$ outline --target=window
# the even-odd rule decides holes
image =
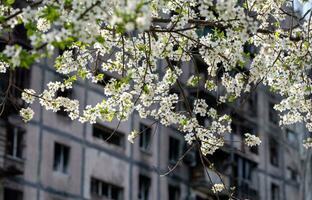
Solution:
[[[274,103],[269,103],[269,118],[270,122],[274,124],[278,124],[278,115],[276,111],[274,109]]]
[[[23,142],[24,132],[21,128],[10,126],[8,127],[7,138],[7,144],[6,142],[7,147],[6,151],[7,155],[9,155],[15,158],[22,158],[23,150]]]
[[[272,183],[271,186],[271,200],[279,200],[279,187],[277,185]]]
[[[256,117],[257,115],[257,95],[256,91],[252,92],[251,92],[249,96],[248,98],[247,96],[247,100],[245,108],[247,112],[249,112],[250,115]]]
[[[180,198],[180,188],[177,186],[169,185],[168,188],[168,195],[170,200],[179,200]]]
[[[287,179],[294,181],[297,181],[297,174],[296,170],[292,169],[291,167],[287,167],[286,172]]]
[[[107,183],[104,182],[95,178],[91,178],[91,189],[90,187],[91,192],[91,196],[96,197],[104,197],[111,200],[122,200],[123,190],[121,187],[117,186]]]
[[[234,168],[234,176],[245,181],[246,180],[250,181],[252,180],[252,176],[257,165],[253,162],[249,160],[239,156],[236,156],[235,158],[235,162],[236,164]]]
[[[148,200],[149,198],[149,192],[151,184],[151,181],[149,177],[143,175],[139,175],[139,190],[138,199],[143,200]]]
[[[279,159],[278,144],[276,140],[272,138],[271,137],[269,143],[270,159],[270,163],[275,166],[278,167],[279,163]]]
[[[117,146],[124,147],[124,134],[121,133],[117,131],[114,132],[114,130],[106,127],[102,125],[98,124],[94,124],[96,125],[93,125],[93,136],[96,138],[100,139],[109,143]]]
[[[4,200],[23,200],[23,193],[21,191],[7,188],[5,188],[4,191]]]
[[[140,138],[139,145],[141,149],[145,150],[149,150],[151,137],[151,128],[148,126],[141,123],[140,124],[140,133],[141,133],[139,137]]]
[[[68,171],[69,157],[70,147],[63,145],[64,144],[55,143],[54,148],[54,160],[53,167],[54,171],[62,172],[63,173],[67,173]]]
[[[172,162],[177,162],[180,157],[180,150],[181,146],[180,144],[180,140],[172,137],[169,137],[169,161]]]

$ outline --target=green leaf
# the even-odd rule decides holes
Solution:
[[[20,66],[23,68],[29,68],[29,66],[33,64],[38,57],[40,55],[36,54],[32,54],[25,50],[22,50],[20,54],[20,62],[21,60]]]
[[[143,91],[147,94],[149,94],[150,91],[147,85],[145,84],[143,88]]]
[[[15,0],[4,0],[4,4],[8,6],[12,5],[13,3],[14,5]]]
[[[49,21],[52,22],[57,20],[60,16],[60,15],[57,8],[53,6],[48,6],[47,8],[43,10],[43,17]]]

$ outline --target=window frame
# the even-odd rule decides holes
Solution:
[[[139,174],[138,185],[139,186],[138,191],[138,199],[141,200],[149,200],[150,198],[150,193],[151,185],[152,181],[151,178],[145,175],[141,174]],[[143,195],[143,199],[142,197]]]
[[[271,137],[269,137],[269,155],[270,163],[272,166],[279,167],[280,157],[279,147],[279,143],[277,142],[275,138]],[[276,159],[274,159],[272,152],[273,149],[276,156]]]
[[[182,144],[181,140],[176,137],[172,136],[169,136],[168,153],[168,157],[169,163],[176,163],[180,158],[182,150],[181,149]],[[177,146],[177,152],[174,152],[178,154],[175,156],[174,157],[176,158],[172,158],[172,153],[174,153],[173,151],[171,154],[171,150],[173,149],[172,146]],[[172,145],[171,143],[172,140],[174,140],[179,143]]]
[[[20,127],[16,126],[10,124],[7,128],[6,139],[6,152],[5,150],[6,155],[15,159],[23,159],[24,148],[24,144],[25,130]],[[13,141],[8,142],[10,141],[7,139],[12,138],[9,136],[9,134],[13,134]],[[11,130],[13,131],[10,131]]]
[[[279,200],[280,198],[280,189],[278,185],[274,183],[271,183],[271,200]]]
[[[68,174],[70,162],[70,146],[57,142],[55,142],[54,144],[54,148],[53,165],[53,171],[55,172],[59,172],[64,174]],[[59,155],[57,158],[57,145],[60,149],[59,151]],[[66,154],[68,155],[65,155]],[[68,158],[65,158],[66,157]]]
[[[122,200],[123,198],[123,188],[119,186],[106,182],[97,178],[91,177],[90,180],[90,193],[91,197],[94,196],[100,197],[104,197],[109,199],[113,199],[113,194],[113,190],[117,189],[117,199],[114,199],[115,200]],[[96,192],[92,192],[94,191],[93,185],[96,184]],[[104,186],[107,190],[107,192],[104,192]]]
[[[95,138],[104,142],[107,144],[113,145],[120,148],[125,149],[125,134],[119,131],[115,130],[112,129],[99,123],[96,123],[92,125],[92,134],[93,138]],[[117,144],[114,142],[113,142],[112,138],[118,138],[118,144]],[[96,133],[100,134],[100,137],[99,135],[98,137]],[[98,132],[95,131],[95,129],[98,129]],[[114,133],[112,136],[111,134],[114,132]]]
[[[151,149],[152,141],[151,143],[152,133],[152,127],[149,126],[143,123],[140,123],[139,126],[139,133],[140,131],[139,140],[139,146],[140,150],[146,152],[151,153]]]

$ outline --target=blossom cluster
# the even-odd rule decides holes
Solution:
[[[218,193],[223,191],[224,189],[224,184],[220,183],[222,184],[215,184],[212,186],[212,190],[214,193]]]
[[[253,147],[251,146],[256,146],[261,144],[261,142],[260,138],[256,136],[249,133],[245,133],[244,136],[245,134],[245,142],[248,146]]]

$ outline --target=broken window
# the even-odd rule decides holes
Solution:
[[[54,160],[53,167],[54,171],[56,171],[64,173],[68,173],[69,157],[70,147],[67,146],[59,143],[55,143],[54,148]]]
[[[116,200],[122,200],[123,190],[121,187],[113,185],[92,177],[91,180],[91,189],[90,187],[91,192],[91,196],[97,197],[105,197],[105,199]]]
[[[123,134],[119,132],[99,124],[95,124],[94,126],[93,124],[93,135],[94,137],[102,140],[114,145],[119,146],[124,148],[124,134]]]
[[[6,142],[7,147],[6,151],[7,155],[9,155],[15,158],[22,158],[23,154],[23,139],[25,131],[18,127],[10,126],[9,125],[7,132],[7,144]]]
[[[139,190],[138,199],[141,200],[148,200],[150,199],[149,195],[150,197],[149,190],[150,192],[151,180],[149,177],[143,175],[139,175]]]
[[[152,129],[148,126],[144,124],[140,123],[140,136],[139,136],[140,138],[139,145],[141,149],[145,150],[149,150],[150,145],[151,141],[151,139]]]

